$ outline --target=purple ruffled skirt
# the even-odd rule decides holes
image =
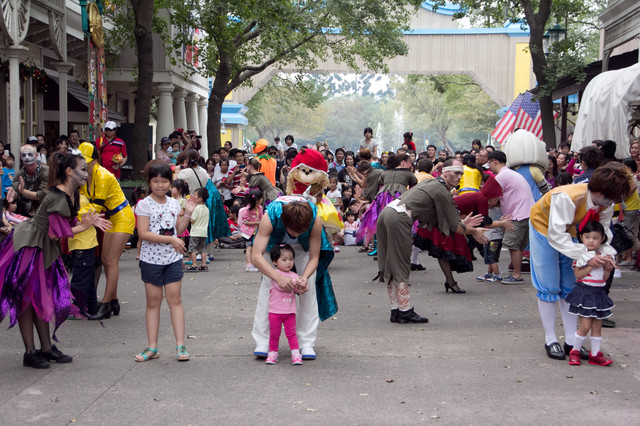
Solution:
[[[53,338],[56,342],[55,332],[67,318],[71,311],[72,301],[69,280],[61,258],[57,258],[49,268],[44,269],[43,253],[39,247],[24,247],[14,252],[13,247],[13,234],[10,234],[0,245],[0,295],[0,323],[8,315],[10,319],[9,329],[15,325],[21,313],[31,305],[37,316],[48,323],[55,317],[55,326]]]
[[[385,207],[392,201],[400,196],[401,192],[396,192],[392,194],[386,191],[377,195],[369,207],[364,213],[361,218],[361,223],[356,235],[356,241],[364,241],[364,246],[368,245],[371,240],[374,236],[376,232],[377,221],[380,214]]]

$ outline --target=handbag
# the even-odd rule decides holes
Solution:
[[[611,246],[615,249],[617,253],[621,253],[629,249],[633,246],[633,241],[631,237],[632,232],[623,222],[619,222],[613,225],[613,237],[610,243]]]

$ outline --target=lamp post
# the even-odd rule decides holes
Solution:
[[[545,56],[549,57],[550,50],[554,44],[566,38],[566,29],[557,22],[554,26],[547,30],[543,37],[543,49]]]

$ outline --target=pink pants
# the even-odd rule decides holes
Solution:
[[[288,340],[291,351],[299,349],[299,346],[296,333],[296,317],[295,313],[285,314],[268,313],[270,328],[269,351],[278,351],[279,341],[280,338],[282,325],[284,325],[285,330],[285,334]]]

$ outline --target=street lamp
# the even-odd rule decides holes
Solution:
[[[556,43],[566,38],[566,29],[557,23],[552,27],[544,34],[543,39],[543,50],[546,56],[548,57],[551,47]]]

